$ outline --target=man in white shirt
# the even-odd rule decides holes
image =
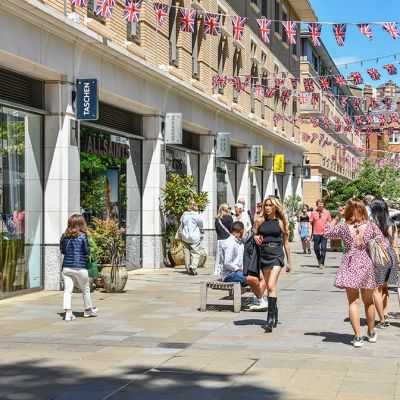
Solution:
[[[231,234],[229,238],[223,241],[221,245],[221,262],[222,266],[221,277],[224,282],[239,282],[244,286],[249,285],[260,303],[266,306],[265,300],[263,298],[259,278],[255,276],[245,276],[243,273],[243,259],[244,247],[242,238],[245,231],[243,222],[237,221],[232,224]]]
[[[233,218],[234,221],[238,221],[243,223],[244,227],[244,229],[243,240],[246,241],[251,231],[252,225],[249,216],[244,211],[244,207],[242,203],[236,203],[235,206],[235,215]]]

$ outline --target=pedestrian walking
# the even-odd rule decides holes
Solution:
[[[243,236],[243,240],[246,241],[249,236],[251,232],[252,226],[250,219],[247,213],[244,212],[244,208],[243,204],[239,202],[235,204],[235,214],[233,218],[234,222],[237,221],[242,222],[244,226],[245,231]]]
[[[235,221],[232,226],[231,231],[231,235],[225,240],[221,241],[221,262],[222,268],[221,273],[221,277],[224,282],[239,282],[244,286],[249,285],[257,299],[264,309],[267,306],[263,297],[263,290],[260,285],[260,281],[258,276],[249,275],[245,276],[243,273],[243,261],[244,251],[243,234],[245,233],[244,224],[239,221]]]
[[[311,247],[310,243],[311,237],[311,233],[310,214],[308,205],[303,205],[302,211],[298,214],[297,219],[299,226],[299,234],[301,241],[303,250],[303,254],[311,254]]]
[[[339,268],[336,275],[334,286],[338,288],[345,288],[349,305],[349,317],[355,336],[353,342],[354,347],[362,347],[364,343],[360,327],[359,302],[359,292],[361,292],[361,297],[364,305],[368,328],[367,335],[368,341],[373,343],[377,341],[377,335],[374,328],[375,322],[375,310],[373,302],[373,298],[374,290],[378,285],[375,271],[375,267],[368,253],[368,244],[370,240],[376,237],[382,242],[384,238],[381,232],[374,223],[368,220],[368,213],[361,199],[349,199],[344,208],[340,209],[338,216],[327,225],[324,230],[325,237],[331,239],[343,239],[345,248],[344,254]],[[338,223],[341,217],[345,218],[345,223]]]
[[[217,248],[215,260],[214,273],[216,275],[220,275],[222,269],[221,254],[221,250],[220,252],[222,242],[230,237],[233,223],[233,219],[231,215],[231,207],[227,203],[223,203],[219,206],[217,215],[215,219],[215,228],[217,235]]]
[[[84,318],[96,316],[98,311],[98,307],[93,307],[91,302],[89,278],[87,267],[87,257],[90,253],[90,249],[87,236],[88,234],[88,229],[84,218],[78,214],[74,214],[68,220],[68,225],[66,230],[60,240],[60,248],[61,252],[64,256],[62,267],[62,274],[64,285],[63,307],[65,312],[65,321],[71,321],[75,319],[75,315],[73,314],[71,304],[74,285],[74,279],[79,285],[83,294],[84,308]]]
[[[197,203],[193,200],[189,200],[188,209],[182,216],[181,223],[181,236],[184,247],[185,261],[185,268],[190,275],[197,275],[197,268],[199,263],[201,246],[201,231],[203,228],[203,221],[201,216],[198,211]]]
[[[384,244],[388,249],[388,253],[390,257],[390,261],[388,266],[376,268],[377,281],[378,285],[374,293],[374,303],[380,320],[375,326],[380,329],[388,327],[390,323],[388,319],[388,300],[389,296],[388,287],[388,283],[391,285],[397,285],[397,281],[399,262],[399,254],[397,242],[398,240],[398,231],[396,226],[392,221],[389,214],[389,208],[387,202],[382,199],[374,199],[370,204],[371,210],[370,219],[377,225],[384,237]]]
[[[310,218],[310,222],[312,226],[312,235],[314,243],[314,249],[320,269],[324,268],[327,249],[327,240],[324,236],[324,229],[327,224],[331,221],[331,216],[328,210],[324,209],[324,202],[319,199],[316,203],[316,209],[311,213]]]
[[[254,239],[261,248],[260,255],[260,267],[264,276],[268,292],[268,312],[266,324],[263,327],[266,332],[271,332],[277,326],[278,322],[277,291],[277,283],[281,270],[285,265],[285,251],[286,255],[286,272],[291,272],[291,257],[289,239],[289,224],[284,212],[283,206],[275,197],[271,196],[264,201],[263,208],[263,218],[258,220],[256,226],[256,232]]]

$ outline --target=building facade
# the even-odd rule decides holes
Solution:
[[[229,84],[222,88],[212,88],[214,75],[238,76],[251,75],[253,84],[272,74],[294,77],[289,71],[299,71],[300,47],[289,44],[281,25],[272,26],[270,45],[262,43],[255,19],[263,15],[269,18],[316,20],[307,0],[285,1],[236,1],[196,0],[172,1],[171,11],[163,24],[156,24],[152,2],[144,2],[139,23],[126,23],[123,19],[123,2],[118,0],[110,18],[101,18],[95,15],[96,0],[89,0],[86,7],[73,7],[68,0],[11,0],[0,5],[0,133],[2,140],[0,149],[1,273],[0,297],[40,288],[59,290],[61,257],[58,244],[68,218],[72,213],[82,213],[87,219],[115,217],[127,230],[127,263],[130,268],[161,268],[165,257],[165,222],[162,216],[162,190],[170,173],[195,176],[199,189],[208,192],[210,202],[203,216],[205,225],[205,245],[209,254],[214,252],[214,219],[219,203],[226,201],[233,205],[239,196],[245,198],[249,209],[253,209],[258,201],[271,194],[283,197],[302,193],[301,171],[304,148],[300,139],[300,127],[295,118],[274,122],[273,114],[297,115],[291,104],[285,111],[277,100],[256,97],[248,85],[239,95]],[[98,79],[99,115],[97,121],[76,121],[76,80],[83,78]],[[233,41],[231,17],[224,18],[221,34],[214,36],[204,34],[203,11],[249,17],[243,40],[239,42]],[[182,143],[173,145],[165,144],[165,118],[168,113],[181,113],[183,124]],[[192,7],[198,11],[194,33],[180,32],[178,7]],[[219,132],[230,133],[231,157],[216,157],[215,148]],[[262,165],[250,166],[250,150],[253,145],[263,146]],[[272,165],[275,154],[285,154],[285,173],[275,175]]]
[[[347,132],[342,129],[338,130],[334,127],[339,125],[343,128],[349,123],[345,120],[348,115],[353,125],[355,115],[362,115],[362,110],[354,107],[352,100],[346,102],[345,106],[341,104],[340,99],[344,96],[352,97],[352,93],[347,85],[338,86],[334,78],[339,72],[323,43],[319,46],[314,46],[308,32],[303,32],[301,42],[302,55],[300,65],[302,78],[311,79],[314,87],[314,93],[319,94],[313,101],[312,93],[308,93],[307,100],[299,106],[302,119],[301,130],[306,149],[305,156],[305,175],[303,183],[304,199],[305,204],[314,207],[317,199],[320,199],[327,195],[327,184],[333,179],[350,180],[355,178],[355,169],[353,165],[353,159],[363,156],[359,149],[362,144],[362,136],[355,133],[354,127]],[[320,81],[321,76],[326,78],[330,88],[328,91],[322,88]],[[300,90],[306,91],[303,82]]]

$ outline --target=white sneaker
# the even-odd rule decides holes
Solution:
[[[262,298],[261,300],[257,299],[259,304],[254,304],[250,306],[249,310],[252,311],[263,311],[267,310],[268,306],[268,303]]]
[[[258,299],[255,295],[251,304],[252,305],[259,305],[261,301],[262,300]]]
[[[361,337],[355,336],[353,342],[352,342],[354,347],[359,348],[361,348],[364,344],[363,337]]]
[[[83,317],[86,318],[93,317],[97,316],[98,308],[99,307],[92,307],[92,308],[88,310],[84,310],[84,314]]]
[[[66,314],[65,312],[65,317],[64,319],[65,321],[70,322],[70,321],[75,320],[76,317],[75,316],[72,312],[67,312]]]
[[[370,333],[370,332],[367,333],[368,341],[371,343],[376,343],[377,339],[377,333],[374,329],[374,331]]]

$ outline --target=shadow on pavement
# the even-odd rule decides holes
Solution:
[[[324,338],[322,342],[337,343],[343,343],[343,344],[352,346],[351,340],[352,341],[354,339],[354,335],[346,334],[342,334],[334,332],[307,332],[303,334],[306,336],[319,336]]]
[[[266,322],[266,318],[264,319],[246,319],[242,320],[234,321],[234,325],[239,326],[252,326],[256,325],[257,326],[261,326],[265,324]],[[267,312],[265,311],[264,311],[265,313]]]
[[[44,365],[48,360],[36,360],[0,366],[0,399],[5,400],[23,399],[28,400],[107,400],[182,400],[186,399],[201,400],[217,399],[222,400],[250,399],[259,400],[279,400],[280,393],[265,386],[265,380],[259,380],[260,385],[241,374],[206,372],[171,367],[167,366],[150,369],[144,366],[130,367],[120,371],[119,376],[115,377],[100,376],[96,377],[88,377],[83,370],[79,369],[78,360],[76,368]],[[216,365],[212,369],[219,369]],[[58,360],[61,365],[63,360]]]

